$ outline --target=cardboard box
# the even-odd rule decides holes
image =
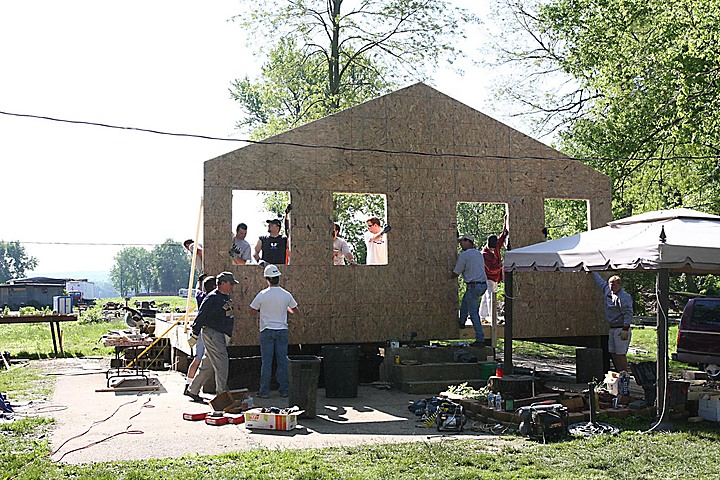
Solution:
[[[245,421],[245,417],[243,414],[237,415],[227,415],[226,413],[225,417],[228,418],[229,424],[235,424],[235,425],[244,423]]]
[[[289,414],[283,414],[263,413],[261,408],[255,408],[245,412],[245,422],[246,428],[252,429],[254,428],[271,430],[286,431],[295,429],[297,425],[297,417],[305,411],[296,411]]]
[[[204,420],[208,416],[209,412],[197,413],[191,413],[185,412],[187,413],[183,413],[183,419],[189,421],[199,421]]]
[[[220,417],[209,416],[205,418],[205,422],[207,425],[211,425],[218,426],[225,425],[229,423],[229,418],[224,416]]]
[[[223,411],[229,413],[238,413],[242,410],[243,400],[247,398],[249,390],[245,389],[230,392],[226,391],[219,394],[209,402],[214,411]]]

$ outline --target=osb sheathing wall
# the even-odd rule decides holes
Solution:
[[[611,217],[609,178],[423,84],[417,84],[268,139],[273,142],[404,152],[390,153],[283,145],[253,144],[205,162],[204,254],[206,272],[232,271],[240,283],[233,288],[236,317],[233,345],[257,345],[258,320],[248,307],[254,295],[266,285],[259,266],[232,266],[228,253],[231,230],[231,203],[233,190],[289,191],[293,208],[291,265],[281,266],[281,285],[291,291],[300,304],[301,314],[290,318],[290,342],[296,344],[383,342],[391,338],[407,339],[416,331],[419,339],[457,338],[457,281],[448,277],[456,258],[456,203],[461,202],[492,202],[508,204],[512,246],[519,247],[543,241],[545,198],[588,199],[592,227],[603,226]],[[518,338],[595,335],[607,333],[591,278],[583,274],[515,273],[514,335]],[[386,194],[388,223],[394,228],[388,236],[389,266],[332,266],[333,192]],[[418,155],[410,152],[444,153],[441,157]]]

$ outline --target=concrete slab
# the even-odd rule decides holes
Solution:
[[[298,428],[290,432],[282,432],[246,429],[245,424],[217,426],[183,420],[183,413],[209,411],[210,407],[189,401],[182,393],[184,386],[184,375],[174,371],[149,373],[152,381],[161,387],[156,391],[134,392],[95,392],[107,385],[104,371],[109,365],[109,360],[88,360],[68,359],[67,364],[56,363],[57,382],[52,403],[68,407],[52,413],[57,422],[52,438],[53,459],[71,464],[104,461],[171,458],[196,454],[216,454],[262,448],[314,448],[379,443],[394,443],[414,441],[432,441],[451,438],[495,437],[474,432],[440,433],[434,428],[425,428],[406,407],[413,402],[428,396],[407,394],[397,391],[380,390],[369,386],[359,386],[357,398],[348,399],[326,399],[323,388],[317,392],[317,418],[298,420]],[[287,407],[287,399],[276,395],[267,399],[260,399],[252,392],[256,406]]]

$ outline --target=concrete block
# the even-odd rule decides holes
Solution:
[[[690,371],[684,370],[683,373],[683,380],[708,380],[707,373],[703,371]]]

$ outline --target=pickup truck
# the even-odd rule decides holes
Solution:
[[[677,352],[672,355],[673,359],[687,364],[697,365],[700,369],[704,369],[711,379],[720,379],[720,298],[695,298],[688,301],[682,314],[678,331],[677,344]]]

